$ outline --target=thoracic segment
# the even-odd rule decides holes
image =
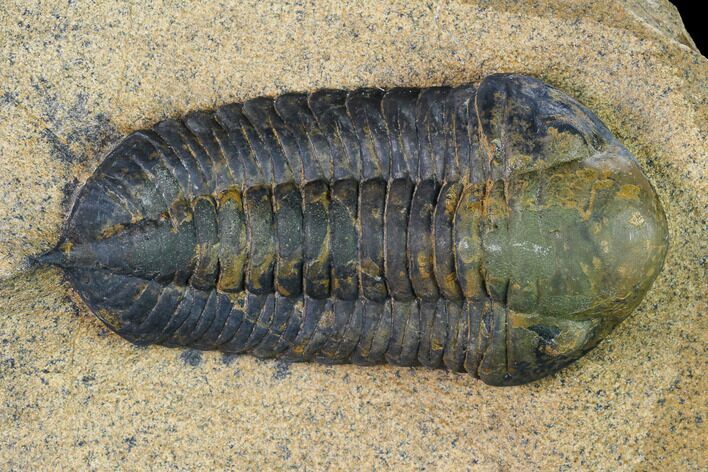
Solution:
[[[385,94],[379,90],[324,91],[309,95],[284,95],[275,100],[261,99],[188,115],[183,121],[167,120],[128,139],[134,165],[154,189],[150,199],[130,194],[140,179],[129,168],[119,174],[114,194],[142,205],[135,209],[121,203],[133,222],[102,240],[106,242],[114,236],[131,239],[162,226],[162,232],[195,244],[194,256],[157,273],[134,267],[117,267],[109,261],[98,265],[108,291],[117,273],[135,279],[135,293],[123,294],[131,306],[102,307],[119,317],[120,334],[136,342],[175,345],[332,362],[419,364],[475,373],[490,338],[484,320],[494,302],[484,294],[479,275],[460,275],[458,269],[470,270],[455,253],[457,220],[480,222],[481,206],[466,205],[460,217],[456,209],[462,196],[481,195],[483,172],[470,169],[470,154],[476,154],[476,137],[467,129],[475,88],[467,86],[456,89],[395,89]],[[470,279],[478,280],[474,299],[465,300]],[[479,239],[474,247],[464,246],[481,260]],[[155,202],[166,208],[158,215]],[[456,182],[466,176],[467,185]],[[473,173],[479,182],[471,183]]]
[[[178,208],[181,213],[187,206],[187,224],[173,225],[175,218],[168,213],[146,226],[145,222],[123,229],[131,238],[160,226],[168,227],[172,233],[191,233],[181,239],[196,241],[195,255],[187,266],[180,268],[189,285],[202,290],[217,288],[220,292],[237,293],[244,290],[260,295],[276,292],[286,298],[306,294],[315,299],[332,298],[350,301],[360,297],[379,302],[389,298],[407,302],[417,299],[432,303],[441,298],[452,300],[483,297],[484,287],[480,270],[483,257],[480,232],[483,225],[482,190],[478,185],[447,185],[440,187],[431,179],[414,184],[410,179],[394,179],[387,185],[381,178],[359,182],[346,178],[330,185],[322,181],[309,182],[302,189],[291,183],[247,188],[243,193],[234,187],[214,197],[202,196]],[[151,278],[153,272],[139,273],[131,266],[131,274]],[[162,271],[158,279],[173,278],[173,273]]]
[[[438,186],[432,179],[415,184],[408,179],[354,181],[348,178],[329,185],[323,181],[308,182],[301,188],[291,183],[249,187],[243,192],[231,187],[215,197],[203,196],[176,206],[183,224],[172,226],[178,215],[163,214],[156,224],[171,233],[193,233],[181,239],[195,241],[195,256],[176,273],[162,273],[136,285],[136,292],[120,296],[135,303],[110,307],[120,318],[120,334],[139,343],[158,343],[254,354],[265,357],[281,355],[300,360],[317,359],[326,362],[356,362],[370,364],[386,361],[400,365],[423,365],[476,373],[481,358],[493,340],[491,328],[504,318],[492,316],[493,306],[503,307],[503,300],[495,303],[482,292],[478,265],[471,268],[477,272],[478,292],[465,301],[455,272],[455,225],[457,220],[480,222],[480,217],[455,216],[459,196],[468,193],[457,185]],[[103,287],[111,291],[114,272],[103,271]],[[155,231],[142,222],[124,232]],[[146,280],[153,274],[131,273],[131,278]],[[468,253],[481,251],[479,242]],[[179,279],[181,284],[164,284]]]

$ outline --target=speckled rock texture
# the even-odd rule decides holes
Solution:
[[[705,470],[707,383],[704,379],[706,340],[705,236],[704,232],[708,62],[697,50],[668,1],[650,0],[378,2],[303,1],[195,2],[91,2],[54,1],[2,2],[0,13],[0,469],[240,469],[360,469],[547,470]],[[636,156],[658,192],[668,216],[671,245],[664,270],[638,310],[592,352],[563,372],[530,385],[505,389],[491,388],[465,375],[422,369],[294,364],[156,347],[137,349],[106,330],[73,295],[57,269],[26,270],[25,260],[54,246],[76,189],[122,135],[167,117],[257,96],[328,87],[457,85],[495,72],[519,72],[537,77],[565,91],[593,110]]]

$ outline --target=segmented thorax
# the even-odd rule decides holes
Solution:
[[[495,74],[476,87],[342,91],[331,90],[258,99],[159,123],[152,129],[131,134],[114,149],[82,189],[59,248],[45,259],[63,266],[88,306],[117,332],[135,343],[156,343],[333,362],[417,364],[467,371],[491,384],[519,384],[553,372],[589,350],[637,305],[660,270],[667,246],[665,219],[655,193],[631,156],[588,110],[558,91],[529,77]]]

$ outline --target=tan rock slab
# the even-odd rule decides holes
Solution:
[[[0,469],[258,469],[262,468],[504,470],[706,470],[705,291],[706,127],[708,62],[694,47],[673,7],[665,0],[428,1],[271,1],[133,2],[51,0],[2,2],[0,12]],[[138,349],[107,332],[72,295],[56,270],[24,271],[24,259],[54,245],[76,186],[91,173],[103,155],[123,134],[169,116],[265,94],[330,87],[458,84],[508,70],[536,76],[573,95],[595,112],[637,157],[659,193],[668,216],[672,242],[665,269],[638,310],[593,352],[562,373],[528,386],[505,389],[491,388],[465,375],[407,368],[303,365],[160,348]]]

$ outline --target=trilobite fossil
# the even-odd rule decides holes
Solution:
[[[61,266],[70,282],[94,314],[119,335],[136,344],[157,344],[334,363],[419,365],[465,371],[493,386],[525,383],[557,371],[590,350],[638,305],[661,269],[668,244],[666,220],[656,194],[632,156],[589,110],[559,91],[533,78],[497,73],[474,85],[454,87],[336,90],[255,99],[160,122],[151,129],[131,133],[112,150],[81,189],[57,247],[38,261]]]

